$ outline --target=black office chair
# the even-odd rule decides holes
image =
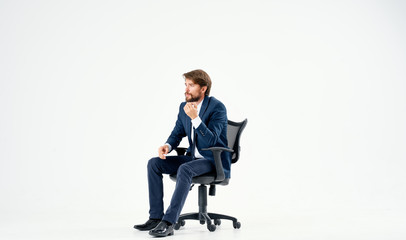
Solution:
[[[209,173],[195,177],[192,180],[193,185],[190,187],[192,188],[194,184],[200,184],[198,196],[199,209],[199,213],[189,213],[180,215],[177,223],[175,224],[174,229],[177,230],[182,226],[184,226],[187,219],[199,220],[201,225],[207,223],[208,230],[212,232],[216,230],[216,225],[221,225],[221,219],[225,219],[233,221],[233,227],[238,230],[242,224],[235,218],[230,216],[214,213],[207,213],[207,189],[206,185],[210,185],[209,194],[210,195],[215,197],[216,185],[228,185],[230,179],[225,177],[223,167],[221,161],[221,152],[224,151],[232,152],[232,163],[236,163],[238,161],[240,153],[240,147],[239,143],[241,134],[247,123],[247,118],[243,121],[238,123],[229,120],[227,130],[228,148],[216,147],[207,148],[202,151],[210,150],[213,152],[215,164],[216,172]],[[186,151],[186,148],[177,148],[176,150],[178,155],[184,155]],[[176,174],[169,176],[172,180],[176,181]]]

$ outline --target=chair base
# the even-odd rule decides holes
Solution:
[[[221,225],[221,219],[228,220],[232,220],[234,229],[238,229],[241,227],[241,223],[234,217],[226,215],[214,213],[207,213],[207,187],[203,184],[199,186],[199,212],[182,214],[179,216],[178,221],[173,228],[176,230],[185,225],[185,220],[196,220],[200,221],[200,224],[207,224],[208,230],[212,232],[216,230],[216,225]]]
[[[207,223],[207,227],[210,232],[211,230],[211,232],[216,230],[216,224],[217,226],[221,225],[221,219],[230,220],[233,222],[233,226],[235,229],[239,229],[241,227],[241,223],[234,217],[233,217],[226,215],[214,213],[188,213],[186,214],[182,214],[179,218],[177,223],[175,225],[173,229],[178,230],[180,227],[185,225],[185,220],[196,220],[200,221],[200,224],[204,224]]]

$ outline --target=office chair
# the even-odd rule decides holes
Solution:
[[[201,150],[206,151],[210,150],[213,152],[216,172],[207,173],[193,178],[192,181],[193,185],[191,186],[191,190],[194,184],[200,184],[198,191],[198,196],[199,212],[195,213],[180,214],[177,224],[176,222],[174,229],[176,230],[185,225],[185,220],[191,219],[194,220],[199,220],[202,225],[206,223],[208,230],[212,232],[216,230],[216,225],[221,225],[221,219],[232,220],[234,229],[240,229],[241,224],[235,217],[214,213],[207,213],[207,185],[210,185],[209,195],[215,196],[216,189],[216,185],[228,185],[230,179],[225,177],[225,176],[221,160],[221,151],[227,151],[232,153],[232,158],[231,160],[232,164],[238,161],[240,153],[240,147],[239,143],[241,134],[247,123],[247,118],[243,121],[239,123],[228,120],[227,132],[228,146],[230,148],[214,147]],[[184,155],[186,151],[186,148],[176,148],[177,155]],[[170,175],[171,180],[176,181],[176,174]]]

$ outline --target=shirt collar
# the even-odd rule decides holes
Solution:
[[[197,106],[197,112],[199,115],[201,107],[204,100],[202,100]]]

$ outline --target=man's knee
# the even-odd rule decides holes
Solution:
[[[161,159],[158,157],[153,157],[155,158],[151,158],[148,162],[147,167],[148,170],[152,169],[156,169],[157,165]]]

